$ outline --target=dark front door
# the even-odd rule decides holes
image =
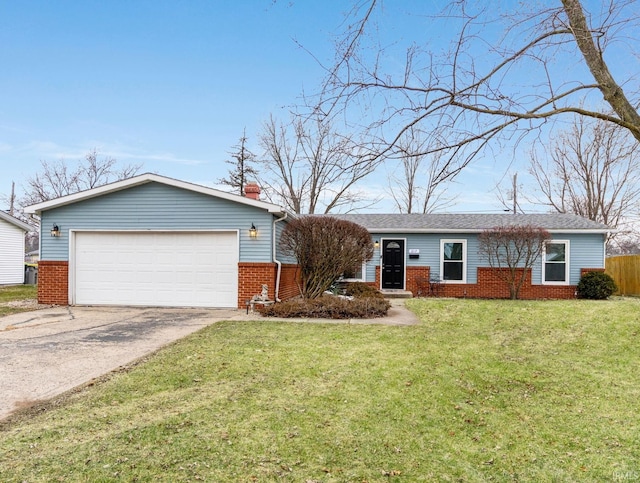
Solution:
[[[405,255],[404,244],[404,240],[397,239],[395,240],[390,239],[388,240],[383,240],[382,247],[383,251],[382,262],[382,289],[404,289],[404,261]]]

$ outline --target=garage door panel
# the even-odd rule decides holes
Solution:
[[[235,307],[237,303],[238,252],[237,233],[229,232],[168,233],[132,232],[109,233],[105,232],[78,232],[75,238],[75,303],[84,304],[225,307]]]

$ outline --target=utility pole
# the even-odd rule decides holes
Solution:
[[[517,214],[517,173],[515,173],[513,177],[512,196],[513,194],[513,214]]]
[[[11,193],[9,200],[9,215],[13,216],[14,215],[15,195],[15,182],[12,182],[12,186]]]

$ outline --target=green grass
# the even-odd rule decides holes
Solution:
[[[9,302],[33,299],[37,299],[37,286],[33,285],[10,285],[8,286],[0,286],[0,316],[3,316],[26,311],[33,310],[33,308],[13,307],[4,305]]]
[[[409,327],[276,323],[267,321],[218,323],[150,357],[145,363],[66,398],[61,404],[4,426],[0,434],[0,481],[238,481],[344,482],[485,481],[620,481],[640,478],[640,373],[638,366],[640,319],[640,300],[523,302],[434,299],[415,299],[407,302],[424,323]]]

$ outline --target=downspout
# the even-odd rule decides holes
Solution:
[[[280,302],[279,295],[280,280],[281,276],[282,263],[277,259],[276,248],[276,223],[285,220],[287,217],[287,212],[284,212],[283,216],[273,221],[272,238],[272,257],[277,266],[277,270],[276,279],[274,299],[278,302]]]

